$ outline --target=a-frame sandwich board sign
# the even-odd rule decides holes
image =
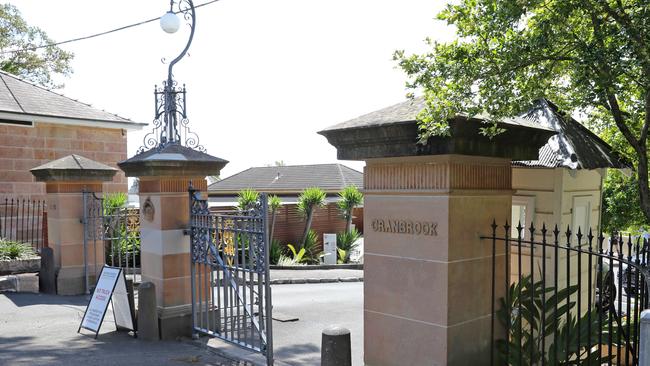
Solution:
[[[97,337],[107,311],[109,302],[113,304],[113,314],[115,319],[115,323],[118,328],[126,329],[135,331],[134,312],[129,301],[126,286],[126,281],[124,273],[120,267],[113,267],[105,265],[102,269],[99,276],[93,293],[90,299],[78,330],[78,334],[83,329],[89,330],[95,333],[95,339]]]

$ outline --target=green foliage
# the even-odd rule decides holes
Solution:
[[[360,205],[363,201],[363,195],[356,186],[348,186],[339,193],[339,200],[337,205],[343,216],[346,221],[346,231],[350,232],[352,221],[352,213],[354,208]]]
[[[128,201],[128,194],[121,192],[105,194],[102,201],[104,213],[106,220],[105,234],[109,239],[110,245],[105,246],[105,258],[111,258],[110,265],[124,265],[128,259],[130,265],[133,265],[135,255],[135,263],[139,264],[140,241],[139,232],[139,228],[129,228],[128,218],[133,214],[125,207]]]
[[[283,254],[283,250],[280,241],[276,240],[271,240],[271,242],[269,254],[270,258],[269,257],[270,264],[274,264],[272,265],[278,264],[278,262]]]
[[[340,248],[337,248],[337,264],[343,264],[347,263],[348,259],[349,256],[347,251]]]
[[[268,198],[268,206],[271,210],[272,211],[276,211],[281,205],[281,201],[279,197],[275,195],[269,195]]]
[[[320,188],[315,187],[311,187],[305,189],[300,195],[298,199],[298,211],[306,218],[305,228],[303,232],[302,242],[303,248],[307,243],[307,242],[313,216],[313,210],[318,207],[324,207],[326,195]]]
[[[358,247],[357,241],[361,236],[359,232],[355,228],[349,232],[345,232],[347,231],[337,233],[337,247],[339,255],[339,260],[343,263],[349,263],[349,257],[351,252]],[[341,252],[345,253],[341,256]]]
[[[648,224],[648,222],[640,209],[638,185],[634,176],[627,177],[615,170],[610,170],[604,183],[603,188],[603,193],[602,230],[607,233],[611,233],[615,231],[635,231],[640,227]]]
[[[599,355],[598,350],[599,334],[602,334],[603,344],[608,340],[607,314],[601,314],[602,323],[599,322],[598,310],[594,309],[580,317],[580,331],[578,331],[578,321],[575,311],[576,303],[570,299],[580,288],[576,285],[559,290],[556,296],[554,287],[545,287],[542,281],[531,283],[531,276],[524,276],[519,283],[512,284],[509,289],[508,303],[501,297],[500,308],[497,312],[497,317],[502,326],[509,327],[509,345],[506,349],[506,340],[497,340],[498,357],[506,364],[519,366],[541,364],[543,358],[546,365],[573,365],[600,364],[608,362],[612,357]],[[557,328],[557,335],[546,349],[542,349],[540,332],[543,328],[546,335],[553,334]],[[570,314],[567,321],[566,312]],[[554,311],[557,302],[558,310]],[[568,357],[569,363],[564,362]]]
[[[247,211],[254,207],[254,205],[258,202],[260,193],[253,189],[248,188],[246,189],[242,189],[238,194],[237,203],[238,201],[238,208],[243,211]]]
[[[319,246],[319,242],[317,232],[310,230],[305,241],[304,242],[301,248],[305,250],[305,258],[307,263],[314,264],[318,264],[320,255],[321,254],[318,250]]]
[[[646,217],[650,221],[650,189],[648,181],[648,130],[650,126],[650,80],[650,24],[647,20],[650,13],[650,2],[643,0],[602,1],[596,0],[534,1],[530,0],[460,0],[449,5],[436,17],[454,29],[458,37],[454,41],[443,43],[428,41],[431,50],[422,54],[409,55],[397,50],[393,56],[408,76],[407,86],[413,90],[422,90],[426,105],[419,115],[420,143],[426,143],[431,136],[446,136],[451,134],[447,120],[462,113],[472,116],[486,113],[488,121],[481,132],[491,138],[503,131],[494,123],[506,117],[519,115],[530,107],[531,101],[541,97],[548,98],[568,113],[581,112],[589,119],[607,129],[613,129],[619,134],[633,156],[641,195],[640,206]]]
[[[305,189],[300,195],[298,199],[298,209],[301,214],[306,217],[310,216],[315,208],[324,206],[325,202],[326,195],[324,191],[317,187],[311,187]]]
[[[301,248],[298,252],[292,244],[287,244],[287,247],[290,251],[291,257],[285,256],[281,254],[278,260],[278,265],[285,266],[297,265],[301,265],[306,264],[307,260],[304,256],[306,252],[304,248]]]
[[[30,244],[22,243],[15,241],[8,240],[0,238],[0,260],[11,260],[15,259],[28,258],[37,255]]]
[[[43,30],[27,24],[16,7],[10,4],[1,4],[0,12],[0,51],[22,50],[18,52],[11,52],[0,54],[0,69],[47,88],[63,87],[54,83],[52,76],[57,74],[65,76],[69,75],[72,71],[70,64],[74,55],[56,46],[33,49],[36,47],[54,43]]]

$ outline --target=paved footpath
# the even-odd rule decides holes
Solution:
[[[271,284],[293,284],[316,283],[349,282],[358,282],[363,281],[363,270],[347,269],[322,269],[298,270],[270,269]]]
[[[108,313],[97,340],[89,332],[82,330],[82,334],[76,334],[87,302],[86,296],[59,296],[39,294],[15,293],[0,293],[0,365],[14,366],[33,365],[95,365],[99,366],[116,365],[161,365],[180,366],[185,365],[204,366],[250,366],[249,362],[235,361],[196,346],[189,341],[146,342],[137,340],[123,332],[116,332],[112,317]]]

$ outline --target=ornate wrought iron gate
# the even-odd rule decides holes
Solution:
[[[115,267],[121,267],[128,278],[132,278],[134,282],[140,282],[140,237],[139,210],[135,208],[121,207],[116,207],[111,204],[111,199],[104,196],[98,196],[93,192],[83,192],[83,205],[84,243],[83,248],[84,263],[85,289],[88,294],[90,287],[90,276],[96,277],[101,271],[102,263]],[[104,242],[99,251],[96,242]]]
[[[267,242],[267,197],[263,193],[256,204],[247,211],[231,211],[209,212],[207,201],[201,199],[196,191],[190,189],[190,223],[193,333],[216,337],[266,355],[268,365],[273,365],[272,317],[271,292],[269,278],[269,254]]]

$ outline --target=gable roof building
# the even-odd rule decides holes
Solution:
[[[68,155],[74,154],[117,168],[116,163],[127,158],[127,130],[140,130],[147,123],[139,123],[112,113],[104,111],[29,82],[9,73],[0,71],[0,173],[0,196],[39,198],[44,194],[44,185],[35,181],[29,170]],[[118,172],[112,181],[104,185],[106,191],[126,191],[126,179],[122,172]]]
[[[209,195],[236,195],[241,189],[250,188],[262,192],[277,194],[296,195],[306,188],[313,187],[318,187],[329,194],[337,193],[347,186],[352,185],[363,188],[363,174],[342,164],[316,164],[312,165],[278,166],[268,167],[253,167],[209,185],[208,190]]]

